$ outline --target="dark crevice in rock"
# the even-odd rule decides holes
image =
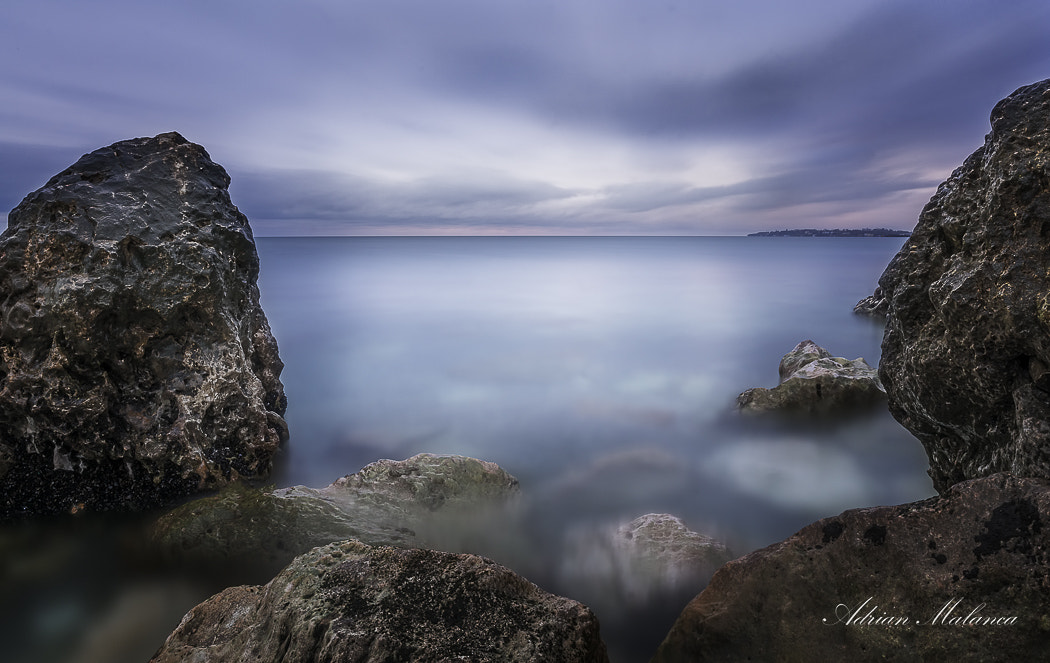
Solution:
[[[979,545],[972,551],[978,559],[998,552],[1003,549],[1028,555],[1033,553],[1032,537],[1041,534],[1042,524],[1038,508],[1029,500],[1013,500],[995,508],[990,518],[984,525],[984,530],[973,539]]]
[[[823,533],[823,543],[826,544],[833,542],[839,538],[845,530],[841,522],[836,520],[832,520],[824,525],[822,529]]]

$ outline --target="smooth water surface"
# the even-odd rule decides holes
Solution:
[[[588,558],[570,544],[594,526],[621,523],[652,511],[675,514],[693,529],[720,538],[738,555],[784,538],[814,520],[856,507],[907,502],[933,495],[922,447],[883,410],[834,422],[790,422],[775,417],[743,418],[732,408],[737,394],[752,386],[775,386],[779,359],[800,341],[810,338],[836,355],[878,361],[882,331],[877,322],[852,314],[854,304],[874,289],[876,280],[904,240],[884,238],[734,238],[259,238],[262,303],[280,347],[291,437],[276,463],[276,484],[322,486],[379,458],[403,459],[420,452],[463,454],[498,463],[522,482],[522,518],[486,534],[482,552],[517,570],[548,590],[582,600],[596,610],[614,661],[646,661],[697,586],[632,606],[581,581]],[[26,568],[6,569],[8,586],[27,593],[28,601],[0,601],[5,638],[15,661],[50,661],[73,649],[77,663],[147,659],[184,611],[226,582],[187,576],[178,569],[136,568],[135,527],[104,522],[71,533],[27,530],[6,541],[11,548],[44,552],[14,558]],[[145,640],[133,646],[120,640],[139,634]]]
[[[837,422],[794,423],[775,418],[743,419],[732,407],[737,394],[750,387],[776,385],[779,359],[800,341],[810,338],[837,355],[879,361],[881,325],[851,312],[856,302],[873,291],[878,277],[904,240],[883,238],[429,238],[261,239],[261,295],[284,360],[291,439],[278,465],[277,484],[323,485],[378,458],[403,459],[420,452],[465,454],[498,463],[521,480],[527,516],[522,531],[493,532],[485,552],[553,591],[584,600],[597,611],[615,660],[646,660],[695,588],[687,588],[667,605],[633,611],[575,581],[588,560],[569,544],[590,528],[660,511],[678,515],[692,528],[723,540],[741,554],[784,538],[814,520],[856,507],[907,502],[933,495],[922,447],[883,410]]]
[[[775,386],[779,359],[800,341],[809,338],[838,355],[878,362],[882,331],[877,322],[852,314],[853,304],[873,290],[878,276],[904,240],[888,238],[728,238],[416,238],[260,239],[262,300],[284,358],[291,440],[279,465],[278,484],[323,485],[377,458],[403,458],[422,451],[463,454],[497,462],[520,479],[527,498],[551,504],[543,520],[571,523],[579,518],[631,518],[654,510],[671,512],[748,550],[783,538],[814,519],[852,507],[908,501],[932,494],[921,446],[884,412],[835,425],[789,425],[785,422],[743,420],[731,409],[736,395],[752,386]]]

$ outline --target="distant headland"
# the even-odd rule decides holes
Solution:
[[[769,231],[765,231],[747,234],[748,237],[908,237],[912,234],[908,231],[881,228],[865,228],[861,229],[800,229]]]

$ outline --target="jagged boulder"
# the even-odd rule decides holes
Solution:
[[[739,409],[747,413],[779,411],[789,413],[826,414],[884,403],[885,392],[879,380],[878,372],[862,358],[851,360],[840,357],[832,357],[830,353],[810,340],[804,340],[782,358],[779,368],[780,384],[772,389],[759,387],[750,389],[739,395],[736,402]]]
[[[1049,80],[1021,88],[997,104],[991,112],[991,130],[984,142],[939,188],[922,212],[914,232],[880,277],[879,285],[889,307],[879,370],[893,416],[922,442],[928,454],[933,485],[941,492],[959,481],[1007,470],[1020,476],[1050,477],[1050,182],[1050,84]]]
[[[283,418],[286,402],[279,376],[283,366],[258,297],[259,262],[249,222],[230,201],[228,175],[203,149],[173,132],[154,137],[125,140],[86,155],[23,200],[9,215],[8,228],[0,238],[0,520],[42,513],[147,508],[237,479],[266,476],[275,452],[288,434]]]
[[[373,663],[400,661],[431,662],[462,660],[493,663],[547,661],[553,663],[600,663],[608,660],[596,617],[580,603],[546,593],[517,574],[480,556],[415,549],[373,547],[352,540],[317,548],[298,558],[267,585],[229,588],[192,609],[152,659],[152,663],[276,661],[291,663],[346,661]]]
[[[1020,479],[1004,473],[955,485],[942,496],[906,505],[852,510],[811,524],[786,540],[726,564],[714,576],[708,586],[685,608],[653,659],[653,663],[854,660],[905,661],[1023,661],[1044,659],[1050,628],[1050,482],[1039,479]]]
[[[350,538],[374,545],[409,547],[464,548],[487,529],[498,528],[511,515],[519,493],[519,481],[496,464],[462,456],[419,454],[403,461],[379,460],[319,490],[302,486],[264,490],[240,484],[231,485],[218,494],[189,502],[161,516],[152,527],[152,538],[164,554],[175,561],[209,565],[219,564],[273,575],[295,557],[319,545]]]

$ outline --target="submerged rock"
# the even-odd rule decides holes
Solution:
[[[880,370],[893,416],[924,443],[935,488],[942,492],[957,482],[1006,470],[1019,476],[1050,477],[1050,124],[1050,84],[1049,80],[1021,88],[995,106],[991,114],[991,130],[984,142],[939,188],[922,212],[914,232],[884,272],[878,284],[889,303]]]
[[[855,306],[853,310],[855,314],[868,316],[880,320],[885,320],[889,303],[881,289],[877,287],[873,294],[859,301]]]
[[[258,298],[259,262],[248,220],[233,205],[228,194],[229,176],[203,149],[175,133],[119,142],[86,155],[27,197],[10,214],[0,242],[0,519],[73,510],[143,509],[241,478],[263,477],[270,471],[272,455],[288,434],[283,417],[286,402],[279,376],[283,366]]]
[[[582,604],[547,593],[513,572],[482,557],[425,550],[372,547],[352,540],[320,547],[300,557],[265,586],[243,586],[227,589],[191,610],[153,658],[152,663],[271,661],[293,662],[352,661],[362,663],[402,661],[433,662],[443,661],[600,663],[608,660],[595,616]]]
[[[239,484],[230,486],[218,494],[187,503],[160,517],[153,527],[152,538],[166,554],[179,560],[207,564],[222,563],[274,573],[298,555],[316,546],[351,538],[370,544],[409,547],[462,548],[474,532],[498,526],[519,494],[518,481],[497,465],[467,457],[420,454],[403,461],[380,460],[319,490],[300,486],[274,490],[262,490]]]
[[[822,414],[868,406],[884,402],[885,392],[880,382],[877,369],[872,368],[863,358],[849,360],[842,357],[832,357],[830,353],[810,340],[801,342],[790,352],[783,357],[779,366],[780,384],[772,389],[759,387],[750,389],[737,396],[737,407],[744,412],[762,412],[777,411],[795,413]]]
[[[789,539],[726,564],[715,574],[707,588],[686,607],[654,657],[654,663],[721,661],[915,660],[1018,661],[1043,659],[1050,630],[1050,594],[1046,590],[1050,567],[1050,481],[999,475],[957,484],[940,497],[900,506],[852,510],[807,526]]]
[[[688,529],[679,518],[669,514],[646,514],[627,523],[612,526],[583,528],[570,533],[559,569],[560,585],[579,589],[572,594],[586,599],[589,603],[623,607],[648,601],[658,596],[678,593],[684,589],[691,595],[707,583],[715,570],[731,558],[724,544],[710,537]]]

